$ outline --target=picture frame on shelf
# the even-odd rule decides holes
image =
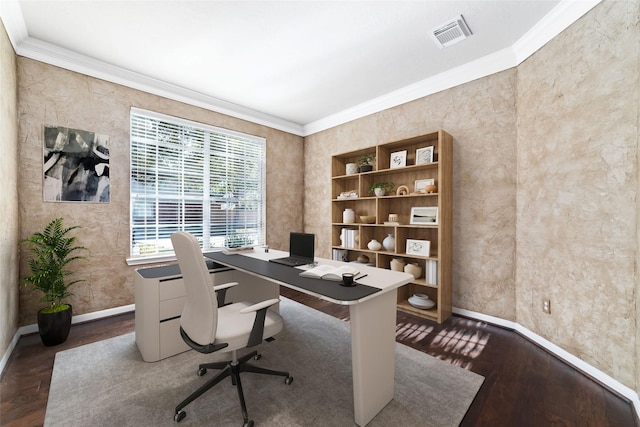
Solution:
[[[438,207],[434,206],[430,206],[428,207],[412,207],[411,210],[410,220],[410,224],[415,225],[438,225]]]
[[[410,239],[406,239],[406,255],[413,255],[429,257],[430,253],[430,241],[426,240]]]
[[[407,150],[403,150],[401,151],[391,153],[390,160],[390,168],[406,167],[407,154]]]
[[[416,165],[431,163],[433,162],[434,154],[434,146],[427,147],[416,149]]]
[[[419,180],[415,180],[414,187],[414,191],[417,193],[426,193],[426,187],[429,185],[434,185],[435,183],[435,179],[421,179]]]

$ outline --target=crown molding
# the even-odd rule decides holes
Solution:
[[[514,67],[515,55],[510,47],[497,52],[429,78],[376,98],[351,108],[308,124],[304,126],[304,137],[372,114],[410,102],[447,89]]]
[[[516,55],[518,65],[575,22],[600,3],[603,0],[563,0],[529,31],[513,44],[513,49]]]
[[[28,32],[18,0],[2,0],[0,3],[0,17],[2,20],[11,43],[15,50],[20,41],[28,37]]]
[[[445,90],[517,66],[602,1],[598,0],[563,0],[528,32],[510,47],[448,71],[307,124],[303,125],[292,122],[162,81],[90,58],[33,38],[28,37],[26,26],[17,0],[1,0],[0,5],[0,14],[16,54],[118,84],[262,125],[303,137]]]
[[[510,47],[450,70],[387,94],[313,122],[304,125],[304,136],[306,136],[415,100],[511,68],[516,67],[551,40],[601,2],[603,0],[562,0],[559,4],[531,29]]]
[[[237,118],[273,128],[297,135],[302,136],[302,126],[261,112],[175,85],[135,72],[97,60],[31,37],[27,37],[19,43],[15,53],[19,55],[114,83],[213,111]]]
[[[213,111],[233,117],[276,129],[302,137],[303,129],[302,125],[226,101],[156,79],[88,57],[37,39],[29,37],[27,29],[18,0],[0,0],[0,16],[12,45],[17,55],[32,59],[114,83]]]

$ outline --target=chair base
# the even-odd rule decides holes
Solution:
[[[240,376],[240,372],[248,372],[279,376],[285,377],[285,384],[289,385],[293,380],[289,373],[284,371],[277,371],[258,367],[247,363],[252,358],[260,359],[260,356],[257,351],[253,351],[245,355],[238,359],[234,350],[232,360],[226,362],[208,363],[200,365],[198,371],[199,376],[205,375],[208,369],[215,369],[220,370],[216,376],[212,378],[194,392],[177,406],[175,410],[174,420],[177,422],[181,421],[186,416],[186,412],[181,410],[186,406],[227,377],[231,377],[232,384],[236,386],[240,402],[245,427],[253,426],[253,421],[249,419],[241,383]]]

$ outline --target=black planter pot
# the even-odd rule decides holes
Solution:
[[[373,170],[373,165],[367,164],[360,166],[360,171],[363,172],[369,172]]]
[[[41,309],[38,313],[38,323],[39,333],[42,341],[45,346],[54,346],[65,342],[69,334],[71,325],[72,315],[72,307],[70,304],[68,309],[59,312],[43,314]]]

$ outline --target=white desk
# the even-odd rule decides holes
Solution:
[[[268,259],[288,256],[285,252],[271,250],[266,254],[261,247],[255,250],[234,255],[225,255],[220,252],[204,253],[216,262],[244,272],[260,279],[300,291],[337,304],[349,305],[350,318],[354,405],[354,420],[360,426],[364,426],[374,418],[391,400],[394,394],[396,318],[397,288],[414,280],[410,274],[360,265],[360,275],[367,274],[359,283],[375,288],[375,292],[354,300],[347,294],[356,288],[341,288],[347,292],[343,297],[329,296],[322,288],[331,289],[339,286],[338,283],[300,277],[296,274],[291,274],[292,268],[269,262]],[[315,259],[320,264],[331,264],[338,265],[342,262],[323,259]]]

